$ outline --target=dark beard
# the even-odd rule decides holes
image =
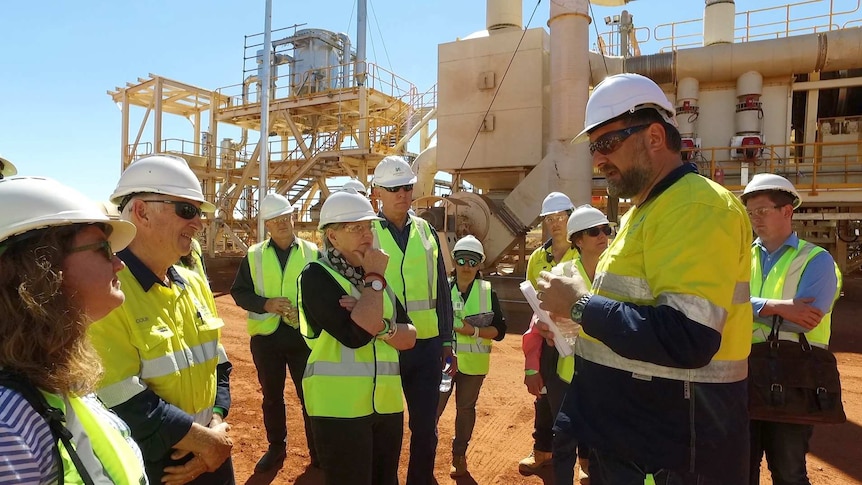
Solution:
[[[652,174],[649,168],[643,166],[631,167],[626,173],[620,172],[620,181],[615,181],[607,180],[607,191],[610,196],[625,199],[630,199],[639,194],[648,186]]]

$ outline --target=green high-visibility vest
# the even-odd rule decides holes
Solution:
[[[390,256],[385,275],[388,284],[401,299],[416,330],[417,339],[427,339],[439,335],[438,321],[436,312],[437,296],[437,261],[439,249],[428,222],[418,217],[408,216],[410,220],[409,235],[406,251],[402,252],[389,230],[383,227],[379,221],[374,221],[374,246],[382,249]]]
[[[456,333],[455,349],[458,357],[458,371],[463,374],[470,375],[486,375],[489,371],[490,354],[492,345],[492,339],[480,338]],[[452,283],[451,292],[453,308],[464,307],[460,310],[455,310],[455,320],[459,321],[466,317],[492,311],[491,296],[491,283],[481,279],[474,279],[466,302],[462,302],[461,295],[457,285]]]
[[[767,299],[795,299],[797,289],[805,269],[810,261],[817,255],[825,250],[821,247],[800,239],[796,248],[790,247],[786,250],[764,278],[762,274],[762,266],[760,256],[761,251],[758,246],[752,246],[752,258],[751,295]],[[831,317],[832,313],[831,306],[829,311],[815,328],[806,333],[806,339],[813,345],[824,348],[828,347],[831,334]],[[754,320],[752,343],[765,342],[771,331],[771,325]],[[798,333],[779,331],[779,339],[783,340],[798,341]],[[835,300],[839,296],[842,283],[842,274],[833,261],[838,284],[836,289]]]
[[[121,433],[102,415],[92,406],[101,406],[95,398],[84,399],[71,395],[65,400],[55,394],[42,392],[50,406],[59,409],[66,417],[73,413],[81,425],[81,430],[72,430],[72,441],[76,448],[81,439],[86,437],[90,442],[93,452],[104,470],[112,481],[118,485],[138,485],[147,483],[141,459]],[[83,481],[63,442],[59,440],[58,444],[64,473],[64,483],[71,485],[83,485]],[[87,470],[92,476],[99,470]],[[103,407],[102,413],[110,413]],[[67,409],[66,403],[70,404],[71,410]]]
[[[309,416],[341,418],[356,418],[376,414],[391,414],[403,411],[403,404],[398,351],[380,339],[374,337],[368,344],[356,349],[346,347],[324,330],[316,335],[303,312],[300,300],[300,329],[311,349],[302,382],[306,409]],[[346,293],[359,299],[361,295],[358,289],[347,279],[322,261],[318,260],[311,263],[323,266],[341,286]],[[393,317],[395,308],[394,293],[388,291],[383,298],[383,319],[395,325]]]
[[[256,294],[267,298],[282,297],[287,297],[293,305],[297,305],[297,292],[299,275],[306,264],[317,259],[318,249],[316,245],[310,242],[296,238],[297,247],[290,254],[283,271],[277,255],[270,238],[249,248],[247,257]],[[280,315],[272,313],[257,313],[249,311],[247,318],[247,328],[249,335],[270,335],[277,329],[282,319]],[[299,328],[299,322],[292,322],[285,320],[287,324],[295,328]]]
[[[574,354],[566,357],[558,357],[556,370],[559,377],[566,383],[571,383],[574,373]],[[583,265],[579,254],[575,259],[562,263],[564,265],[563,274],[567,276],[572,276],[574,271],[578,271],[585,282],[592,286],[592,283]]]

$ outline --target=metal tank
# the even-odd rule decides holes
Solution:
[[[290,65],[291,92],[296,95],[301,95],[327,91],[341,87],[346,77],[339,66],[342,64],[342,59],[349,58],[349,54],[350,42],[348,36],[321,29],[304,29],[298,31],[292,36],[277,42],[279,44],[291,43],[295,47],[292,55],[293,59]]]

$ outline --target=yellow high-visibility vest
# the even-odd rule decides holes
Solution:
[[[455,349],[458,357],[458,371],[463,374],[470,375],[486,375],[489,371],[490,354],[492,347],[492,339],[481,338],[475,338],[471,335],[464,335],[456,333]],[[463,310],[455,310],[455,319],[462,320],[466,317],[483,313],[492,312],[491,293],[491,282],[476,278],[472,283],[473,287],[468,296],[467,301],[463,303]],[[453,308],[461,305],[461,295],[458,287],[455,283],[451,288],[451,296],[453,303]]]

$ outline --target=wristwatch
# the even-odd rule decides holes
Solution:
[[[385,279],[380,275],[376,273],[370,273],[365,276],[364,281],[364,287],[368,288],[369,287],[376,291],[381,291],[386,288],[386,283]]]
[[[582,320],[584,310],[591,297],[594,296],[590,293],[586,293],[573,304],[570,311],[570,316],[572,320],[576,323],[580,324]]]

